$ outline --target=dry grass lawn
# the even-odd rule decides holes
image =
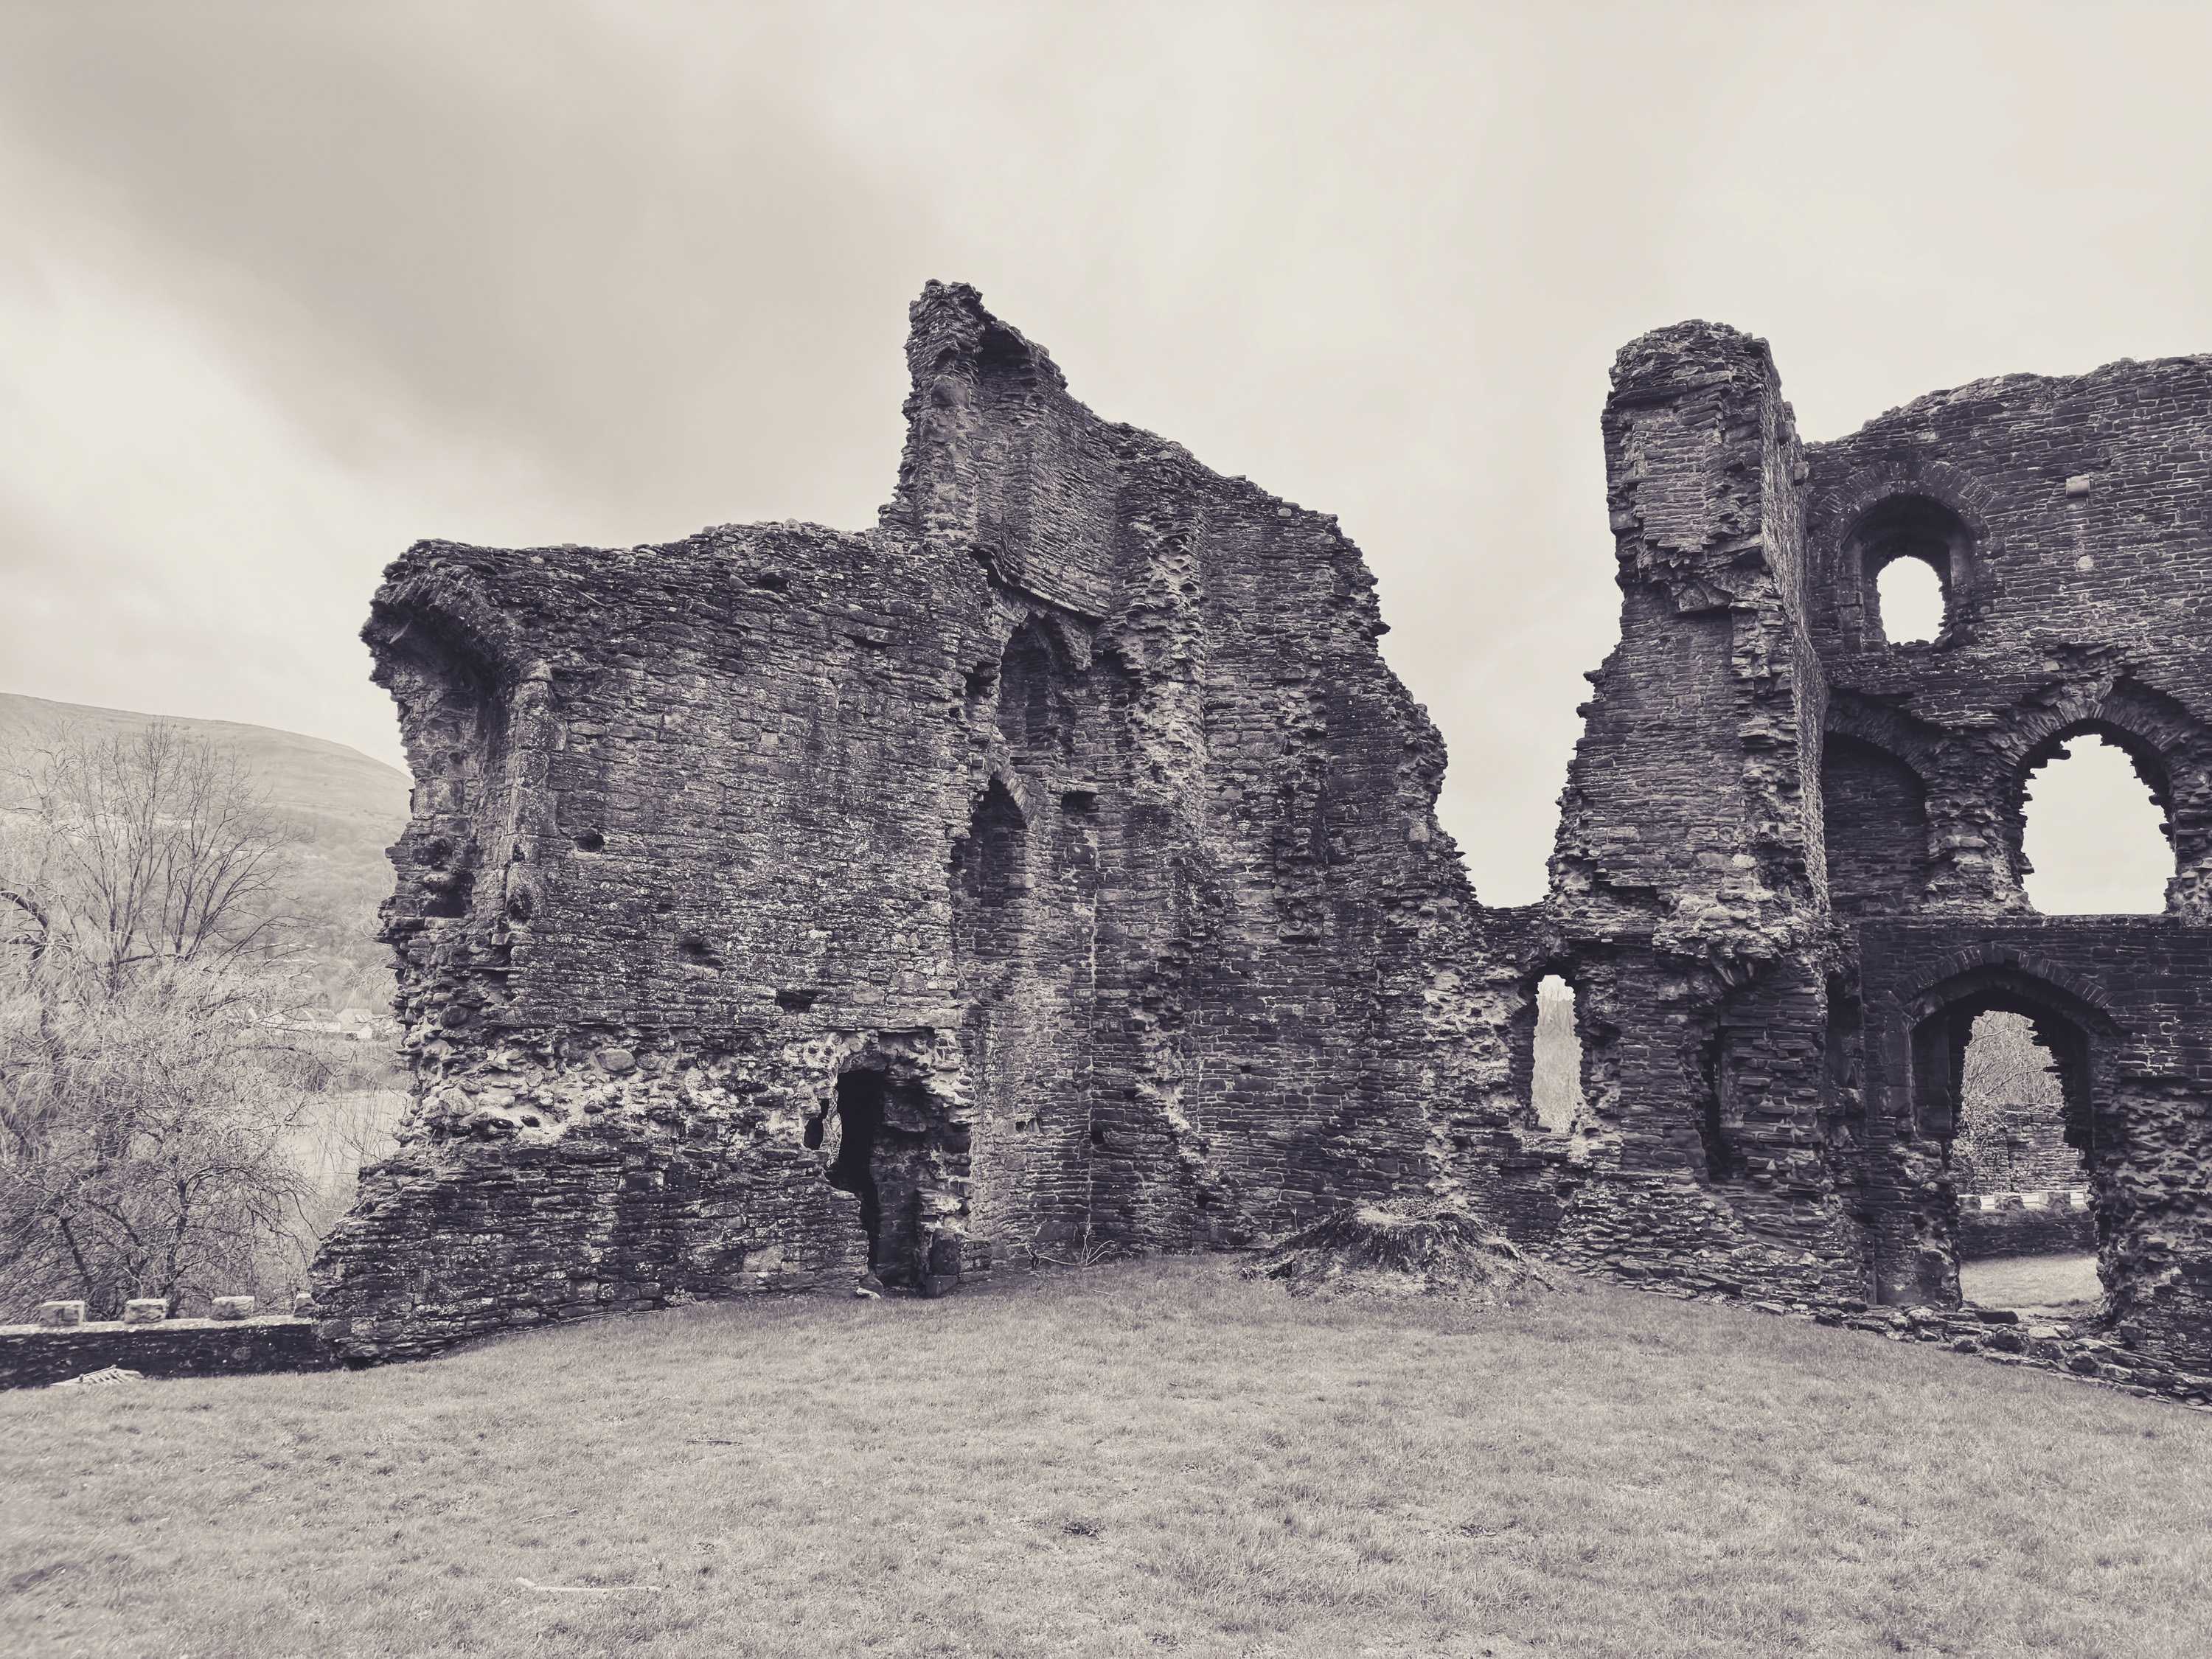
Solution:
[[[2069,1253],[2006,1256],[1960,1264],[1961,1291],[1968,1299],[1995,1307],[2053,1307],[2094,1309],[2104,1296],[2094,1253]]]
[[[1000,1283],[939,1303],[815,1299],[694,1307],[489,1340],[429,1363],[356,1372],[5,1395],[0,1648],[9,1655],[263,1659],[269,1656],[918,1655],[1649,1656],[2045,1655],[2067,1659],[2212,1653],[2212,1418],[2032,1373],[1794,1322],[1601,1289],[1475,1320],[1440,1305],[1296,1302],[1216,1259],[1158,1261]]]

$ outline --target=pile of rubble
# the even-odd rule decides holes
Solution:
[[[1504,1306],[1543,1292],[1581,1289],[1573,1275],[1531,1258],[1484,1219],[1463,1210],[1419,1200],[1399,1200],[1346,1208],[1278,1239],[1243,1270],[1243,1277],[1282,1281],[1293,1296],[1444,1297],[1484,1307]]]

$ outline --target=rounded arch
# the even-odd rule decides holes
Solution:
[[[1932,459],[1890,462],[1856,471],[1820,492],[1809,504],[1807,529],[1814,546],[1824,550],[1832,579],[1842,573],[1832,564],[1857,527],[1886,502],[1901,498],[1917,498],[1935,504],[1963,524],[1974,546],[1987,556],[1996,542],[1988,516],[1996,493],[1954,464]]]
[[[1913,771],[1924,792],[1933,789],[1937,770],[1936,750],[1943,738],[1942,731],[1886,704],[1863,700],[1844,690],[1831,695],[1824,717],[1824,737],[1847,737],[1882,750]]]
[[[1942,593],[1942,623],[1930,643],[1940,646],[1968,638],[1977,607],[1978,584],[1975,550],[1978,538],[1958,509],[1922,490],[1899,490],[1884,495],[1853,517],[1841,540],[1841,555],[1835,574],[1839,601],[1848,593],[1855,602],[1857,641],[1864,649],[1879,649],[1891,643],[1882,617],[1877,581],[1887,567],[1904,559],[1920,561],[1934,573]]]
[[[2100,1074],[2121,1031],[2101,988],[2075,974],[2008,947],[1984,947],[1946,959],[1918,976],[1922,988],[1900,988],[1911,1048],[1913,1115],[1917,1133],[1948,1146],[1957,1134],[1966,1052],[1975,1019],[1985,1012],[2014,1012],[2027,1018],[2057,1063],[2069,1140],[2089,1157],[2095,1152],[2100,1103],[2106,1094]]]
[[[2031,872],[2024,847],[2031,780],[2038,769],[2062,756],[2069,739],[2093,735],[2123,750],[2148,791],[2174,861],[2166,906],[2196,912],[2204,908],[2196,901],[2212,881],[2212,734],[2178,702],[2124,678],[2105,686],[2078,684],[2047,703],[2023,704],[2008,712],[1996,735],[1995,810],[2016,885]]]
[[[1806,531],[1820,578],[1832,600],[1828,619],[1850,652],[1885,648],[1875,580],[1882,567],[1898,556],[1917,556],[1928,562],[1945,586],[1946,626],[1938,644],[1969,640],[1985,597],[1985,575],[1998,549],[1988,517],[1995,495],[1982,482],[1949,462],[1926,459],[1890,459],[1854,471],[1817,492],[1808,504]]]
[[[1903,981],[1894,993],[1911,1022],[1917,1024],[1931,1014],[1989,984],[2004,984],[2021,997],[2045,997],[2053,1011],[2105,1036],[2117,1036],[2120,1029],[2106,992],[2096,981],[2013,945],[1984,944],[1951,953]]]

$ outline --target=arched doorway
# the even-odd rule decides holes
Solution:
[[[957,1194],[968,1184],[970,1133],[964,1117],[956,1119],[910,1058],[871,1048],[839,1071],[831,1103],[805,1126],[803,1142],[822,1159],[828,1184],[857,1197],[870,1269],[883,1284],[939,1296],[956,1286],[963,1268],[963,1217]]]
[[[2094,1268],[2095,1240],[2087,1141],[2094,1124],[2086,1113],[2069,1112],[2065,1085],[2051,1040],[2033,1018],[1995,1009],[1975,1016],[1962,1065],[1958,1123],[1950,1158],[1960,1208],[1956,1242],[1962,1295],[1966,1301],[1996,1306],[2051,1306],[2095,1302],[2102,1295]]]
[[[2015,966],[1996,963],[1963,970],[1913,1001],[1911,1012],[1911,1136],[1927,1166],[1915,1172],[1923,1200],[1910,1250],[1891,1249],[1880,1277],[1881,1301],[1953,1305],[1963,1298],[1999,1305],[2049,1306],[2094,1301],[2100,1293],[2081,1259],[2099,1237],[2095,1177],[2103,1141],[2108,1139],[2106,1079],[2114,1031],[2108,1016],[2074,992]],[[2016,1263],[2018,1271],[1986,1273],[1977,1265],[1999,1259]],[[2020,1260],[2050,1257],[2047,1272]],[[2033,1179],[2035,1186],[2008,1186],[2015,1177]],[[2007,1249],[2008,1233],[2021,1248]]]

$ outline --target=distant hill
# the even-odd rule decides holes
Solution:
[[[276,811],[301,836],[288,884],[304,922],[303,936],[317,959],[319,990],[329,1007],[368,1006],[381,1017],[390,997],[390,951],[373,939],[375,908],[392,891],[392,874],[384,849],[398,840],[408,820],[410,781],[406,774],[342,744],[253,725],[100,708],[0,692],[0,745],[9,745],[58,726],[99,731],[137,731],[155,724],[175,727],[201,741],[236,749],[246,758]]]
[[[58,723],[96,729],[140,730],[156,724],[175,727],[204,741],[236,748],[251,761],[258,777],[271,789],[273,803],[289,817],[344,825],[355,834],[381,835],[386,844],[397,838],[407,818],[410,781],[406,774],[341,744],[305,735],[241,723],[144,714],[66,703],[0,692],[0,738],[9,738]]]

